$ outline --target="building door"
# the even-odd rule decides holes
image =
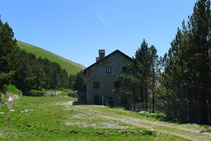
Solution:
[[[106,104],[110,107],[113,107],[114,105],[114,98],[112,97],[108,97],[107,100],[108,103]]]
[[[102,105],[102,96],[94,96],[94,104],[97,105]]]
[[[95,105],[99,105],[99,96],[94,96],[94,103]]]

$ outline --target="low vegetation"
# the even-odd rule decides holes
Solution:
[[[183,125],[186,130],[186,125],[173,124],[156,122],[156,124],[154,125],[149,123],[156,121],[149,119],[145,116],[124,110],[120,108],[110,108],[102,106],[88,106],[72,105],[72,102],[76,100],[76,99],[64,96],[60,96],[56,97],[23,97],[20,99],[12,101],[12,106],[9,110],[5,105],[0,107],[1,112],[6,112],[0,116],[0,140],[70,140],[185,140],[187,136],[182,137],[183,130],[177,134],[173,131],[178,127],[183,127]],[[203,130],[207,128],[190,125],[189,129],[198,130],[196,131]],[[202,134],[201,136],[205,137],[209,140],[209,136]],[[172,130],[172,134],[168,134],[170,128]],[[166,125],[156,125],[157,123]],[[165,126],[167,125],[171,126],[169,127]],[[160,130],[161,126],[163,128]]]
[[[0,140],[72,140],[188,140],[211,140],[211,127],[207,126],[202,126],[194,124],[179,124],[159,121],[149,115],[131,112],[120,108],[111,108],[103,106],[87,105],[86,106],[80,105],[71,105],[77,99],[65,96],[59,96],[55,97],[23,97],[17,100],[10,102],[9,110],[6,104],[0,107],[1,114],[0,119]]]
[[[7,93],[16,94],[22,94],[22,91],[18,90],[14,85],[10,84],[5,88],[7,89]]]
[[[74,91],[66,89],[63,89],[63,91],[58,95],[61,96],[68,96],[69,93]]]

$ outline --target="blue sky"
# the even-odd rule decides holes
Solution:
[[[87,67],[95,62],[95,57],[98,56],[98,49],[103,47],[106,51],[106,55],[117,49],[132,57],[140,46],[141,42],[145,39],[149,45],[154,45],[158,51],[158,55],[162,56],[170,48],[170,43],[173,39],[177,31],[177,27],[181,27],[182,20],[185,19],[187,22],[187,17],[192,14],[194,4],[197,0],[116,0],[14,0],[0,0],[0,14],[3,22],[8,22],[13,29],[17,40],[23,41],[50,51],[70,60],[84,65]]]

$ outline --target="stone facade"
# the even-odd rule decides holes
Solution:
[[[122,72],[127,70],[128,65],[132,62],[132,59],[120,51],[118,50],[117,50],[107,56],[100,59],[95,63],[86,69],[85,68],[84,72],[86,76],[86,92],[87,104],[105,105],[108,106],[117,106],[121,105],[121,101],[120,96],[121,98],[122,93],[112,93],[111,89],[115,88],[115,79],[118,73]],[[123,72],[126,73],[128,72]]]

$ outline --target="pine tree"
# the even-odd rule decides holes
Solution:
[[[86,85],[85,82],[85,76],[84,76],[82,71],[80,71],[80,72],[76,74],[75,83],[74,81],[73,89],[76,90],[80,89],[81,88]]]
[[[12,59],[14,52],[13,52],[14,50],[12,49],[16,48],[16,40],[14,38],[14,34],[12,30],[9,26],[8,23],[3,23],[0,18],[0,54],[1,52],[0,59],[0,92],[5,92],[5,88],[4,86],[5,84],[9,84],[11,80],[12,76],[14,72],[14,65]]]
[[[211,109],[210,104],[211,106],[210,95],[211,97],[210,88],[211,81],[210,69],[210,51],[211,47],[210,42],[210,31],[211,27],[210,20],[211,22],[210,0],[198,0],[194,7],[193,15],[189,18],[187,27],[183,21],[183,29],[178,31],[176,37],[171,43],[171,47],[168,52],[163,58],[164,72],[162,75],[160,91],[163,93],[164,102],[168,103],[165,106],[166,112],[169,119],[178,119],[181,121],[190,122],[205,123],[203,124],[211,123]]]
[[[129,96],[133,98],[133,102],[132,105],[135,106],[133,105],[140,102],[144,104],[146,106],[142,107],[146,109],[148,108],[150,93],[154,94],[153,92],[155,88],[155,86],[153,82],[154,79],[155,81],[155,68],[157,60],[157,54],[156,56],[157,51],[155,47],[154,46],[148,47],[148,45],[144,39],[143,41],[140,48],[136,51],[135,56],[131,65],[130,65],[128,70],[129,70],[127,74],[122,73],[118,74],[116,80],[119,84],[119,87],[112,90],[112,92],[125,92],[126,90],[127,95],[122,98]],[[154,95],[153,94],[152,102],[154,108],[155,99]]]

